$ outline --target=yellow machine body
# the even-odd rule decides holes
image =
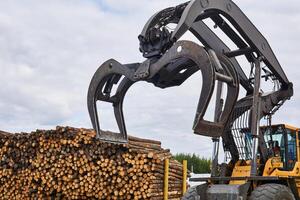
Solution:
[[[272,177],[287,178],[294,179],[295,181],[298,192],[300,195],[300,157],[299,134],[299,128],[284,124],[285,125],[280,125],[285,127],[285,129],[289,130],[291,135],[295,137],[295,142],[296,152],[295,160],[291,160],[287,161],[293,166],[289,169],[284,169],[284,163],[281,156],[277,155],[268,159],[263,167],[263,171],[262,176],[265,177]],[[232,180],[228,183],[232,185],[237,185],[246,183],[250,177],[251,165],[251,160],[239,160],[235,165],[233,169],[231,177],[244,177],[244,179],[240,180]],[[273,125],[276,126],[280,126],[278,125]],[[258,164],[259,166],[259,162],[258,160]]]

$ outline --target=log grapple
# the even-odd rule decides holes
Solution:
[[[97,133],[98,138],[103,140],[120,143],[127,142],[127,136],[125,122],[123,115],[123,103],[124,97],[130,86],[139,81],[145,81],[151,83],[155,86],[161,88],[166,88],[175,86],[179,86],[192,75],[200,70],[202,74],[202,78],[203,82],[200,96],[193,127],[194,133],[214,137],[219,137],[223,132],[237,99],[239,88],[239,79],[235,68],[229,58],[225,55],[216,53],[213,49],[203,47],[193,42],[181,40],[179,41],[172,39],[172,34],[166,29],[166,25],[172,22],[182,14],[183,8],[188,4],[184,4],[177,7],[167,9],[151,18],[146,25],[146,30],[139,36],[140,44],[140,49],[146,59],[143,63],[122,64],[112,58],[101,65],[96,72],[91,81],[88,93],[88,109],[93,126]],[[203,119],[214,90],[217,81],[227,84],[227,95],[224,104],[224,109],[222,109],[218,120],[213,122]],[[111,103],[113,107],[120,134],[113,134],[101,133],[98,117],[96,101]],[[112,94],[112,87],[117,87],[115,94]]]

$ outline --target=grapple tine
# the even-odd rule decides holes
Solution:
[[[220,74],[216,78],[217,80],[226,84],[227,86],[227,93],[226,98],[224,102],[224,108],[220,112],[220,116],[216,122],[211,122],[203,119],[205,112],[201,111],[201,105],[197,109],[198,116],[196,116],[193,129],[196,134],[198,134],[213,137],[220,137],[223,133],[230,118],[232,112],[237,101],[239,90],[239,81],[237,73],[235,69],[230,60],[226,57],[222,55],[215,56],[210,55],[211,59],[215,66],[218,71],[215,75]],[[213,53],[215,55],[212,50],[208,51]],[[198,103],[201,103],[201,98]],[[227,78],[220,78],[225,77]]]
[[[117,91],[115,95],[112,95],[111,93],[113,85],[118,83],[122,76],[128,77],[132,77],[134,72],[131,68],[135,66],[134,64],[130,65],[127,67],[123,65],[112,59],[110,59],[101,65],[96,72],[93,77],[90,83],[87,100],[88,109],[90,117],[93,127],[97,133],[97,138],[104,141],[115,143],[127,143],[127,136],[122,110],[122,103],[120,100],[124,101],[122,95],[126,94],[121,91]],[[97,101],[101,101],[110,103],[114,106],[116,119],[120,130],[120,133],[105,132],[101,131],[100,126],[98,113],[97,108]],[[129,83],[130,79],[126,79],[125,87]],[[123,84],[120,84],[121,88],[123,88]]]

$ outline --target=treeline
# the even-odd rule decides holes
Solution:
[[[194,173],[210,173],[211,169],[211,160],[203,157],[198,156],[200,155],[192,154],[178,153],[174,155],[174,157],[175,159],[182,163],[183,160],[187,160],[188,165],[188,169]]]

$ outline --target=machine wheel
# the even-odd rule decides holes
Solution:
[[[266,184],[259,186],[253,190],[250,196],[250,199],[248,200],[295,200],[295,198],[293,194],[289,188],[287,186],[279,184]]]
[[[181,200],[200,200],[200,196],[197,191],[197,186],[193,186],[195,187],[191,187],[184,195]]]

